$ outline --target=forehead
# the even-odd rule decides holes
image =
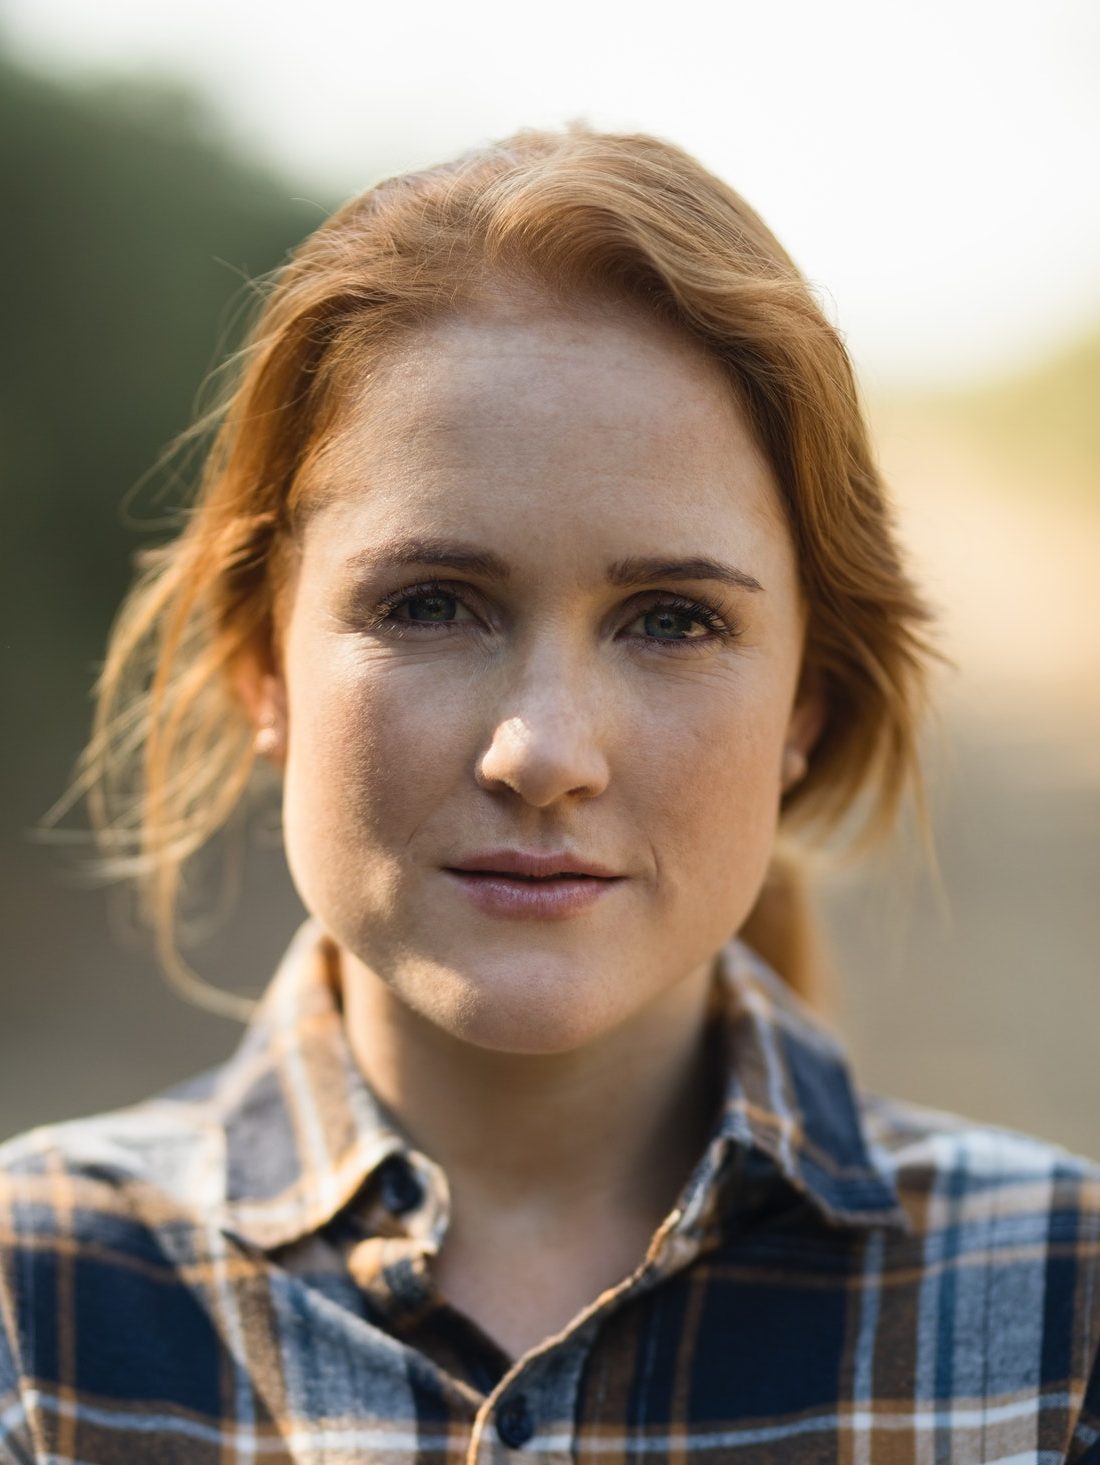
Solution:
[[[326,488],[365,530],[371,521],[426,531],[446,527],[500,534],[510,526],[546,533],[551,525],[635,524],[643,538],[674,522],[680,530],[713,534],[721,523],[743,534],[750,521],[759,533],[787,533],[776,486],[722,365],[684,332],[628,305],[598,303],[582,310],[496,299],[414,330],[354,385],[329,458]]]

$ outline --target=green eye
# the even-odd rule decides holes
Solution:
[[[422,616],[411,614],[414,609],[427,605],[429,612],[437,611],[448,602],[457,603],[456,596],[440,593],[436,593],[431,595],[425,594],[410,596],[399,604],[410,608],[410,619],[414,622],[436,623],[447,620],[445,616],[430,613]]]
[[[651,633],[628,638],[663,651],[686,649],[691,651],[734,640],[741,634],[739,627],[729,624],[711,605],[664,593],[637,612],[629,625],[641,619],[650,626]],[[438,628],[450,631],[462,624],[454,613],[458,608],[471,609],[457,587],[431,582],[408,587],[380,603],[370,625],[375,629],[384,627],[398,635],[417,635],[421,629]],[[693,623],[704,628],[704,634],[666,635],[658,628],[663,624],[665,630],[688,627]],[[410,608],[407,617],[396,614],[405,607]]]

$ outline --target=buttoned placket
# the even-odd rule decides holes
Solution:
[[[745,1154],[731,1150],[722,1138],[714,1139],[687,1183],[679,1202],[657,1229],[640,1265],[580,1311],[561,1332],[546,1339],[516,1359],[477,1409],[463,1465],[491,1465],[515,1459],[525,1451],[535,1455],[543,1465],[571,1465],[574,1459],[576,1402],[591,1348],[602,1325],[621,1306],[690,1265],[702,1252],[720,1244],[721,1188],[735,1179]]]
[[[543,1341],[518,1358],[477,1410],[463,1465],[514,1465],[524,1451],[536,1456],[541,1465],[571,1465],[575,1457],[575,1408],[584,1370],[598,1330],[615,1309],[691,1264],[707,1244],[717,1244],[717,1237],[701,1223],[701,1204],[715,1202],[714,1192],[702,1184],[694,1190],[688,1208],[678,1207],[671,1211],[654,1234],[645,1258],[633,1272],[581,1310],[561,1332]]]
[[[714,1138],[686,1185],[678,1203],[656,1230],[641,1264],[617,1284],[603,1292],[573,1318],[564,1329],[522,1354],[475,1406],[463,1465],[513,1461],[527,1450],[543,1462],[573,1462],[576,1404],[589,1354],[601,1326],[614,1310],[691,1264],[702,1251],[720,1243],[714,1223],[720,1208],[718,1176],[731,1156],[726,1140]],[[445,1234],[450,1214],[449,1188],[442,1167],[420,1152],[406,1150],[392,1154],[383,1164],[361,1224],[376,1230],[384,1225],[389,1234],[368,1236],[351,1248],[348,1264],[353,1276],[400,1333],[418,1313],[447,1303],[432,1283],[431,1262]],[[731,1153],[736,1164],[743,1156],[740,1150]]]
[[[437,1370],[445,1394],[470,1422],[464,1465],[537,1453],[539,1460],[570,1460],[585,1372],[597,1334],[612,1312],[720,1244],[727,1225],[714,1219],[720,1191],[736,1212],[749,1199],[718,1179],[730,1156],[757,1155],[769,1182],[791,1185],[830,1220],[898,1224],[904,1217],[891,1185],[866,1151],[843,1055],[747,948],[724,948],[730,1033],[724,1107],[704,1154],[636,1270],[588,1304],[562,1331],[528,1351],[497,1376],[502,1363],[462,1378],[452,1364],[432,1358],[433,1327],[447,1307],[477,1341],[478,1326],[435,1291],[430,1268],[450,1221],[450,1193],[442,1167],[413,1148],[364,1083],[347,1048],[341,1020],[323,978],[332,954],[310,944],[308,927],[291,951],[228,1084],[225,1117],[227,1173],[223,1228],[262,1252],[296,1246],[333,1223],[346,1226],[337,1264],[397,1342],[405,1338],[426,1362]],[[808,1076],[812,1093],[825,1083],[833,1097],[828,1126],[814,1133],[821,1111],[802,1112],[799,1097]],[[270,1142],[260,1151],[250,1142],[259,1131],[284,1137],[285,1154]],[[319,1135],[325,1143],[303,1158],[300,1135]],[[795,1060],[810,1065],[809,1074],[796,1072]]]

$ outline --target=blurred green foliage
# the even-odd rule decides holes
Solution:
[[[254,291],[248,282],[272,268],[329,213],[334,202],[298,197],[289,183],[229,152],[203,108],[180,86],[120,79],[61,83],[0,57],[0,186],[5,224],[0,233],[0,320],[0,438],[3,468],[3,532],[0,538],[0,666],[8,711],[7,748],[0,775],[7,822],[35,823],[60,793],[90,721],[90,693],[113,615],[131,574],[134,549],[165,536],[133,526],[134,518],[154,525],[185,498],[189,485],[150,471],[169,441],[191,421],[202,379],[235,346]]]

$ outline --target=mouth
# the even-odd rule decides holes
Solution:
[[[456,867],[442,867],[442,871],[482,914],[493,918],[544,921],[562,919],[582,914],[608,898],[614,888],[624,883],[624,877],[607,877],[563,870],[551,875],[534,876],[512,871],[472,870]]]
[[[482,870],[469,870],[458,867],[445,867],[452,873],[474,880],[506,880],[524,884],[543,885],[575,881],[603,882],[605,878],[577,872],[563,871],[548,876],[532,876],[506,871]]]

